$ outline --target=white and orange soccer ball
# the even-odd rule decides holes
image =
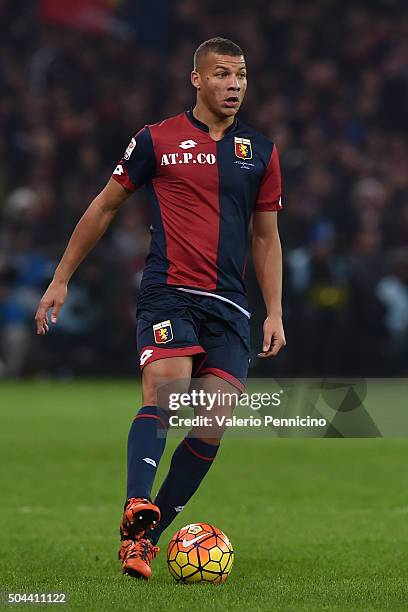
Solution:
[[[234,558],[233,548],[227,536],[218,528],[206,523],[195,523],[186,526],[175,533],[169,544],[167,551],[167,561],[170,574],[179,582],[187,583],[204,582],[218,584],[224,582],[230,574]]]

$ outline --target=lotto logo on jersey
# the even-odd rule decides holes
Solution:
[[[245,159],[252,159],[252,148],[250,139],[241,138],[235,137],[234,140],[235,150],[235,154],[238,158]]]
[[[170,342],[173,338],[173,333],[170,319],[154,325],[153,326],[153,330],[155,342],[159,344]]]
[[[120,164],[118,164],[115,169],[113,173],[115,175],[119,175],[119,176],[123,174],[124,172],[123,166]]]
[[[190,152],[185,152],[183,153],[175,153],[163,154],[161,160],[161,166],[164,166],[180,164],[200,164],[198,165],[208,164],[212,165],[216,163],[216,156],[211,153],[199,153],[195,155]]]

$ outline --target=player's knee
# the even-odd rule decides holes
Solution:
[[[181,394],[188,391],[191,375],[191,357],[183,358],[171,358],[162,360],[148,364],[143,371],[142,380],[143,405],[158,405],[164,410],[169,410],[169,395],[176,393]]]
[[[142,387],[143,405],[156,405],[167,411],[169,406],[169,394],[165,391],[166,387],[166,380],[153,375],[145,376],[144,374],[143,378]]]

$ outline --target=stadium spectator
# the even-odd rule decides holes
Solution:
[[[131,29],[133,10],[129,12],[128,28],[122,28],[127,2],[122,2],[122,14],[108,33],[88,33],[40,19],[37,0],[0,2],[0,134],[0,257],[2,264],[0,299],[3,373],[17,375],[39,371],[59,373],[52,364],[58,347],[58,335],[45,347],[42,359],[36,360],[34,326],[30,319],[33,303],[45,286],[52,267],[81,213],[106,181],[131,137],[147,119],[149,123],[189,106],[193,97],[185,83],[196,42],[218,34],[232,37],[246,49],[251,84],[241,117],[271,137],[279,147],[284,184],[284,211],[279,218],[286,266],[285,307],[288,348],[273,364],[254,364],[252,373],[389,375],[408,373],[406,318],[406,276],[402,262],[387,265],[391,254],[407,245],[408,237],[408,42],[408,17],[403,0],[377,0],[347,4],[334,0],[312,0],[306,4],[291,0],[236,2],[232,20],[229,6],[214,0],[182,0],[160,7],[167,15],[157,36]],[[132,333],[133,308],[148,238],[149,212],[145,195],[135,195],[96,251],[91,286],[86,290],[87,270],[76,282],[83,315],[80,328],[65,327],[66,342],[89,347],[89,359],[78,349],[70,358],[74,374],[137,372]],[[97,356],[102,346],[96,339],[103,319],[112,322],[103,343],[104,359]],[[97,296],[102,311],[91,325],[87,304]],[[107,268],[111,278],[109,292],[104,291]],[[263,314],[254,312],[255,326]]]

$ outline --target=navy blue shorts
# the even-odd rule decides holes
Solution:
[[[156,287],[146,288],[139,298],[137,313],[137,344],[141,368],[154,361],[165,358],[179,356],[194,356],[193,377],[211,373],[226,380],[243,391],[250,359],[250,343],[249,320],[247,316],[233,306],[216,298],[183,292],[171,287]]]

